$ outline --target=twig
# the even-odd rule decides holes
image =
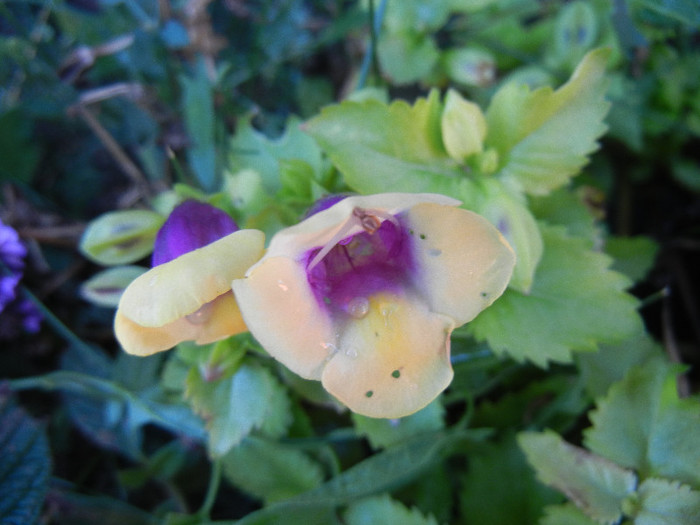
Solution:
[[[79,115],[91,129],[120,166],[122,170],[147,196],[151,196],[151,191],[146,178],[136,165],[132,161],[113,137],[102,125],[89,109],[79,102],[70,109]]]

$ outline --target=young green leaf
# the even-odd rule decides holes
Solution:
[[[305,130],[312,135],[343,174],[346,183],[360,193],[377,193],[395,191],[397,187],[407,192],[432,192],[456,196],[471,192],[471,182],[463,176],[462,171],[449,156],[443,145],[441,135],[441,119],[443,107],[437,90],[432,90],[427,98],[420,98],[412,106],[401,100],[388,104],[372,99],[359,102],[347,101],[324,109],[321,114],[305,124]]]
[[[622,517],[623,511],[622,504],[624,499],[634,493],[637,483],[637,478],[634,472],[623,468],[608,460],[565,442],[557,433],[546,431],[541,433],[531,432],[524,432],[518,435],[518,443],[526,454],[529,462],[536,470],[538,479],[562,492],[588,516],[601,523],[612,524],[616,522]]]
[[[483,151],[483,141],[487,131],[485,118],[479,106],[474,103],[463,98],[457,91],[450,89],[445,96],[444,109],[441,120],[441,129],[444,144],[450,156],[459,163],[463,163],[469,156]]]
[[[509,289],[491,306],[470,323],[469,328],[478,340],[487,340],[495,352],[508,354],[519,360],[527,359],[544,366],[548,361],[570,362],[574,350],[594,351],[599,343],[615,343],[642,331],[636,299],[624,291],[631,283],[626,277],[608,269],[612,261],[608,256],[590,250],[588,241],[568,236],[562,228],[543,227],[544,255],[538,267],[533,286],[528,295]]]
[[[510,83],[501,88],[494,96],[486,113],[488,132],[485,146],[496,148],[502,163],[501,176],[518,182],[529,194],[542,195],[562,186],[586,164],[588,155],[597,149],[597,140],[606,130],[603,120],[610,106],[604,99],[606,87],[604,73],[609,52],[603,48],[586,54],[568,82],[555,91],[546,86],[532,91],[528,86]]]
[[[243,169],[251,169],[260,174],[264,187],[269,194],[273,194],[281,188],[282,184],[280,178],[279,161],[286,159],[297,159],[308,164],[314,173],[319,174],[322,169],[321,151],[316,143],[300,129],[300,122],[298,118],[289,118],[285,132],[280,138],[270,139],[260,132],[254,129],[249,119],[242,119],[239,124],[239,128],[230,143],[230,151],[228,161],[229,169],[233,174]]]
[[[696,400],[678,398],[676,379],[678,368],[659,357],[630,370],[623,380],[613,385],[606,396],[589,415],[594,425],[586,431],[584,442],[589,449],[623,466],[637,470],[642,477],[659,476],[687,483],[694,487],[700,487],[700,452],[696,438],[700,433],[700,407]]]
[[[6,524],[37,523],[48,487],[51,465],[48,442],[44,429],[27,415],[24,410],[14,405],[6,394],[2,393],[0,397],[0,459],[0,523]]]
[[[267,427],[275,434],[283,432],[291,422],[286,395],[278,390],[283,388],[266,368],[250,363],[244,363],[234,374],[218,379],[204,377],[199,368],[195,367],[191,369],[187,379],[187,395],[196,411],[206,419],[209,437],[209,450],[212,456],[219,457],[225,454],[233,447],[237,445],[254,430],[265,426],[268,418],[277,418],[276,424],[268,423]]]
[[[410,509],[399,502],[394,500],[385,494],[385,495],[368,498],[358,501],[349,506],[344,515],[346,525],[369,525],[379,523],[390,524],[413,525],[438,525],[437,520],[432,516],[425,516],[419,510],[414,508]]]

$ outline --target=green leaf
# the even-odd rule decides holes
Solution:
[[[598,148],[597,140],[606,130],[603,120],[610,106],[604,99],[606,86],[604,72],[609,54],[607,50],[601,49],[587,54],[567,83],[555,91],[548,87],[542,87],[533,91],[527,86],[511,83],[504,86],[495,94],[486,113],[488,128],[485,146],[497,149],[502,165],[500,176],[517,181],[529,194],[542,195],[565,184],[586,164],[588,156]]]
[[[584,443],[591,450],[625,467],[637,470],[641,477],[659,476],[687,483],[694,487],[700,487],[700,449],[697,445],[697,437],[700,433],[700,407],[696,400],[678,398],[676,379],[678,368],[661,358],[656,358],[630,370],[622,380],[611,387],[607,395],[588,416],[594,425],[585,431]]]
[[[633,471],[625,469],[608,460],[566,442],[556,433],[549,431],[539,433],[533,432],[523,432],[518,435],[518,443],[526,454],[529,462],[536,470],[538,479],[562,492],[590,517],[599,522],[611,524],[617,522],[622,516],[622,501],[636,490],[637,479]]]
[[[181,76],[180,81],[183,93],[182,98],[184,118],[190,144],[187,150],[188,161],[202,189],[206,191],[215,191],[218,176],[215,139],[215,123],[213,91],[204,60],[200,59],[192,76]]]
[[[537,482],[531,469],[527,463],[524,454],[518,447],[514,438],[510,436],[498,443],[486,444],[477,447],[470,453],[467,473],[462,477],[459,500],[462,515],[472,523],[483,525],[519,524],[523,525],[536,523],[544,505],[561,501],[561,495]]]
[[[262,500],[267,504],[286,499],[319,486],[323,479],[323,472],[320,466],[303,452],[282,444],[249,436],[222,457],[223,471],[228,480],[248,493]]]
[[[594,398],[604,395],[612,384],[622,379],[627,371],[634,366],[640,365],[653,357],[661,355],[660,345],[646,332],[640,332],[639,334],[614,345],[602,344],[596,353],[581,353],[576,355],[576,362],[579,368],[582,380],[589,395]]]
[[[217,374],[207,380],[207,373],[203,374],[198,366],[191,369],[187,379],[187,396],[194,408],[207,422],[207,428],[209,435],[209,452],[214,457],[224,456],[232,447],[237,445],[255,429],[265,428],[274,435],[282,434],[291,423],[288,400],[281,386],[268,369],[251,362],[244,362],[233,375],[217,378]],[[266,423],[268,418],[272,418],[272,422]]]
[[[649,10],[654,11],[662,15],[673,19],[684,24],[696,27],[700,27],[700,5],[693,0],[662,0],[658,1],[646,0],[636,0],[637,3]]]
[[[159,391],[132,392],[113,381],[78,372],[66,371],[57,371],[41,376],[12,381],[13,389],[28,389],[59,390],[70,395],[69,402],[71,413],[82,430],[102,446],[117,449],[133,457],[139,457],[140,453],[141,428],[146,424],[155,424],[172,432],[198,441],[204,439],[204,431],[202,423],[186,405],[167,403],[160,400],[154,395]]]
[[[419,434],[438,430],[444,427],[444,409],[438,399],[416,413],[400,419],[383,419],[371,418],[353,413],[352,418],[358,434],[366,436],[374,449],[385,448]]]
[[[621,341],[642,331],[641,320],[637,312],[637,300],[623,291],[631,284],[624,276],[608,269],[612,261],[608,256],[590,250],[586,240],[570,237],[559,227],[543,227],[544,253],[538,268],[532,288],[527,295],[510,289],[490,307],[482,312],[468,327],[478,340],[486,340],[495,352],[508,354],[518,360],[528,359],[539,365],[545,365],[548,361],[570,362],[574,350],[594,351],[599,343],[612,343]]]
[[[305,162],[317,175],[322,172],[322,163],[321,152],[317,144],[300,129],[300,120],[294,116],[288,120],[286,129],[283,135],[276,139],[271,139],[253,128],[250,119],[241,119],[238,129],[230,144],[230,152],[228,162],[229,171],[235,173],[244,169],[250,169],[260,174],[265,189],[271,196],[281,188],[279,161],[293,159]]]
[[[401,100],[386,104],[374,99],[368,99],[361,102],[347,101],[324,109],[321,114],[305,124],[305,130],[313,136],[344,176],[345,182],[356,191],[366,194],[397,191],[416,192],[432,192],[455,196],[469,194],[473,184],[463,176],[462,171],[449,156],[442,143],[441,130],[442,105],[437,90],[432,90],[427,98],[419,98],[412,106]]]
[[[432,0],[429,5],[423,0],[403,0],[400,2],[392,2],[388,4],[385,15],[384,22],[387,30],[391,32],[405,31],[414,32],[426,32],[439,29],[445,24],[449,15],[449,0]]]
[[[54,516],[54,520],[64,525],[83,525],[97,523],[101,525],[162,525],[162,521],[149,513],[115,498],[100,496],[93,496],[68,492],[64,489],[52,490],[51,496],[52,501],[60,511],[59,516]]]
[[[643,279],[654,264],[659,247],[658,244],[648,237],[640,236],[635,237],[611,237],[606,240],[605,251],[616,259],[612,269],[625,274],[633,281],[637,281]]]
[[[49,477],[51,473],[51,463],[48,440],[43,428],[28,416],[25,411],[15,405],[4,391],[0,396],[0,459],[0,515],[0,522],[7,525],[37,523],[48,487]]]
[[[585,203],[587,196],[584,190],[574,191],[570,188],[560,188],[545,196],[534,196],[529,199],[530,209],[538,221],[543,221],[550,225],[557,225],[566,227],[567,233],[572,236],[584,238],[590,241],[590,246],[596,245],[601,236],[600,228],[591,210]]]
[[[79,248],[82,254],[96,263],[110,266],[115,265],[128,264],[139,260],[152,252],[155,238],[157,232],[165,220],[163,216],[155,212],[144,210],[126,210],[107,213],[90,222],[82,237]]]
[[[461,431],[444,431],[423,435],[389,448],[368,458],[317,488],[284,501],[269,506],[242,519],[237,525],[246,525],[282,522],[290,511],[294,511],[330,508],[393,489],[410,481],[441,459],[449,452],[452,445],[465,438],[467,434]]]
[[[371,525],[379,523],[387,524],[416,525],[438,525],[437,520],[432,516],[425,516],[417,508],[410,509],[399,502],[394,500],[387,495],[383,495],[364,499],[354,503],[348,507],[344,515],[346,525]]]
[[[120,266],[104,270],[98,273],[83,283],[80,289],[81,295],[87,300],[96,305],[105,307],[116,308],[120,298],[125,288],[136,278],[148,270],[144,267],[128,265],[130,266]]]
[[[695,525],[700,523],[700,492],[693,490],[688,486],[679,483],[657,478],[651,478],[644,481],[639,488],[637,505],[640,509],[634,517],[634,525]]]
[[[428,77],[438,61],[439,55],[437,46],[429,36],[418,34],[412,32],[388,33],[383,34],[379,41],[377,51],[382,72],[391,79],[392,84],[401,85],[414,83]]]
[[[582,511],[572,504],[566,504],[557,506],[550,506],[545,509],[545,516],[539,521],[539,525],[599,525],[599,522],[592,519],[585,515]]]

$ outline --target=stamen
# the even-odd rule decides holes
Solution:
[[[381,210],[369,209],[364,209],[359,207],[355,207],[351,215],[338,231],[321,249],[314,257],[307,267],[307,271],[312,270],[334,247],[347,237],[348,232],[354,227],[358,225],[372,236],[379,229],[383,220],[387,220],[398,227],[399,225],[398,220],[392,215]]]

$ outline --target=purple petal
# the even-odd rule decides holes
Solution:
[[[0,220],[0,258],[5,265],[11,270],[15,272],[20,272],[24,269],[24,264],[23,260],[27,252],[24,246],[21,242],[17,233],[12,227],[4,225]]]
[[[221,210],[208,204],[192,200],[188,200],[177,206],[172,212],[159,231],[156,237],[152,259],[152,265],[157,266],[170,261],[186,253],[202,247],[238,230],[238,226],[228,214]]]
[[[350,196],[350,194],[329,194],[317,200],[305,213],[304,218],[305,219],[322,211],[329,208],[335,204],[346,198]]]

